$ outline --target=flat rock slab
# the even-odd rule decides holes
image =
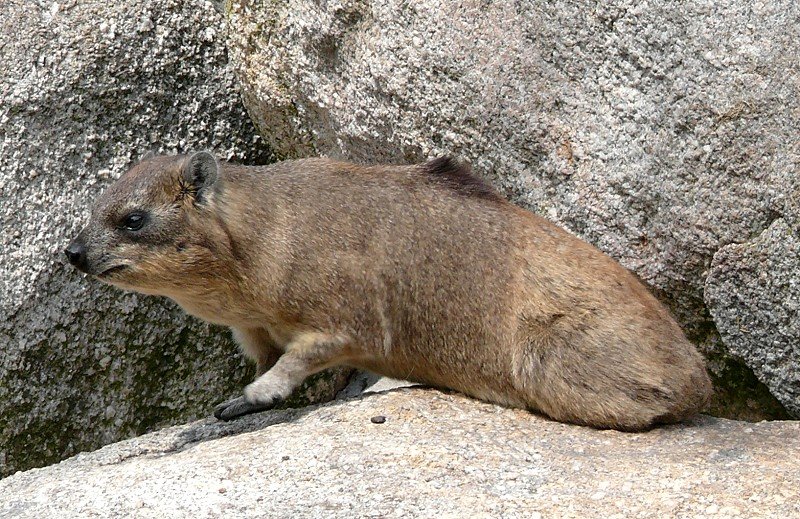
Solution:
[[[800,517],[800,422],[764,422],[756,424],[703,417],[690,424],[663,428],[639,435],[555,423],[529,413],[489,405],[455,394],[411,387],[304,409],[270,412],[226,424],[208,420],[168,429],[83,454],[53,466],[19,473],[0,482],[0,517],[28,518],[59,517],[522,517]],[[385,423],[372,423],[375,416],[385,416]]]

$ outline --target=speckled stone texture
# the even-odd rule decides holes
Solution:
[[[220,15],[204,0],[60,1],[2,0],[0,23],[0,311],[0,477],[12,471],[55,462],[67,456],[163,426],[208,415],[215,404],[239,392],[252,374],[225,331],[185,317],[177,307],[163,300],[123,293],[88,279],[64,263],[62,250],[87,219],[89,203],[147,149],[174,152],[211,148],[224,157],[254,164],[271,159],[268,147],[259,138],[242,105],[233,74],[228,68]]]
[[[704,292],[733,286],[736,269],[709,269],[716,254],[728,244],[755,241],[773,223],[783,219],[790,230],[798,231],[789,218],[800,192],[792,180],[798,176],[800,112],[797,42],[800,38],[800,3],[788,1],[711,0],[685,3],[622,0],[530,2],[469,0],[456,2],[341,0],[337,1],[285,0],[262,3],[228,0],[230,58],[242,82],[245,103],[264,136],[282,158],[322,154],[365,162],[410,162],[453,153],[521,205],[542,214],[604,250],[639,275],[676,314],[690,337],[707,353],[719,392],[718,412],[731,415],[782,414],[751,370],[796,414],[800,401],[797,391],[781,387],[800,371],[796,353],[765,369],[760,360],[773,356],[773,328],[779,327],[786,344],[800,343],[791,308],[761,309],[744,341],[727,332],[735,325],[736,312],[716,306],[710,314]],[[783,258],[760,273],[767,279],[747,293],[748,299],[784,304],[766,288],[781,283],[800,267],[796,255]]]
[[[0,482],[0,518],[37,519],[44,517],[144,518],[287,517],[297,518],[410,517],[486,517],[531,518],[540,517],[617,518],[712,517],[783,518],[800,516],[800,424],[796,422],[764,422],[756,424],[701,417],[695,423],[658,429],[642,434],[602,431],[552,422],[523,411],[511,410],[432,390],[405,389],[298,410],[270,412],[226,424],[204,420],[112,445],[90,454],[81,455],[54,466],[16,474]],[[372,423],[375,416],[385,416],[385,423]]]
[[[771,390],[796,415],[800,416],[800,318],[800,270],[796,267],[800,254],[800,240],[796,232],[784,219],[779,219],[755,239],[741,244],[733,244],[722,248],[714,257],[707,283],[706,300],[723,338],[730,351],[740,356],[753,366],[759,377],[767,380]]]

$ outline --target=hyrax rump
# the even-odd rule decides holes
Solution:
[[[93,207],[90,222],[65,251],[72,263],[83,271],[120,288],[170,297],[192,315],[230,327],[245,353],[257,363],[258,375],[240,397],[217,406],[214,415],[224,420],[274,407],[313,372],[343,364],[398,378],[451,389],[491,402],[538,411],[560,421],[625,430],[644,430],[656,424],[679,421],[703,409],[712,388],[701,357],[666,310],[630,273],[603,253],[547,221],[504,200],[496,191],[447,157],[416,166],[363,166],[321,158],[289,161],[261,167],[247,167],[218,161],[208,152],[190,155],[147,157],[108,188]]]

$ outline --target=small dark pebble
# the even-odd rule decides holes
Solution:
[[[282,461],[288,461],[290,458],[291,457],[287,455],[283,455],[285,456],[282,456]]]
[[[381,424],[386,422],[386,417],[381,415],[377,415],[379,416],[375,416],[371,417],[370,421],[373,423],[377,424]]]

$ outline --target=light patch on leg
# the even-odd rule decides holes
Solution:
[[[275,377],[272,370],[244,388],[244,393],[245,399],[252,404],[263,405],[276,401],[280,401],[286,399],[291,393],[295,386],[294,382],[283,378]]]
[[[332,335],[315,332],[303,334],[289,344],[285,352],[270,369],[245,388],[244,396],[221,404],[214,412],[218,419],[227,420],[250,413],[273,408],[287,398],[303,381],[306,377],[326,367],[337,364],[343,357],[343,352],[349,341],[347,337],[342,335]]]
[[[376,308],[380,321],[381,329],[383,333],[383,353],[384,357],[388,357],[390,353],[392,345],[392,328],[391,323],[386,314],[385,310],[386,306],[385,301],[379,300],[376,303]],[[382,286],[378,293],[386,294],[386,289]]]

